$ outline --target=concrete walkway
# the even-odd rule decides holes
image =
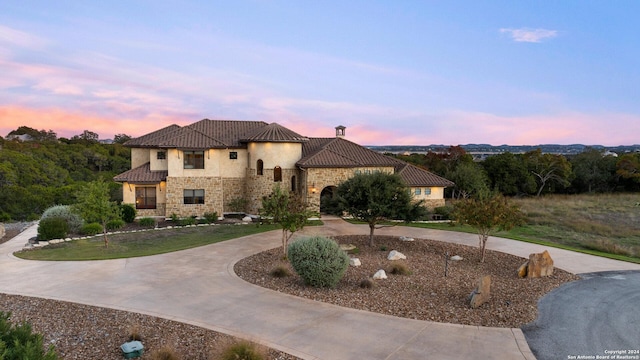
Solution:
[[[148,257],[100,261],[68,262],[21,261],[10,254],[22,247],[30,237],[35,236],[35,228],[30,228],[19,236],[0,246],[0,292],[55,299],[148,314],[196,325],[249,339],[306,359],[481,359],[534,359],[520,329],[492,328],[446,324],[406,319],[344,308],[295,297],[251,285],[238,278],[233,271],[234,262],[255,253],[279,246],[280,232],[263,233],[194,249]],[[558,267],[575,273],[599,271],[640,269],[638,265],[553,249],[551,253]],[[477,246],[476,235],[402,227],[379,229],[376,234],[391,234],[447,241]],[[325,226],[305,228],[304,234],[368,234],[367,226],[349,224],[341,220],[325,220]],[[544,248],[536,245],[496,238],[488,241],[488,248],[527,257],[531,252],[539,252]]]

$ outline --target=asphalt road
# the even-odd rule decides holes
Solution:
[[[561,286],[541,299],[538,306],[539,312],[538,319],[534,322],[523,326],[522,330],[533,353],[538,360],[575,359],[640,359],[640,271],[610,271],[596,273],[578,274],[584,279]]]

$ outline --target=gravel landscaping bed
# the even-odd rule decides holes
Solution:
[[[172,349],[184,360],[217,360],[222,351],[239,340],[231,336],[195,326],[146,315],[67,302],[20,296],[0,294],[0,311],[12,312],[11,321],[17,324],[26,321],[31,324],[34,332],[43,334],[45,345],[54,344],[60,359],[97,360],[124,359],[120,347],[127,340],[134,328],[141,336],[145,351],[140,360],[152,359],[152,353],[164,345]],[[263,346],[262,350],[266,353],[265,359],[280,360],[293,360],[298,358]]]
[[[499,252],[487,251],[484,263],[480,263],[480,250],[474,247],[421,239],[411,242],[391,236],[376,236],[374,248],[368,246],[368,236],[337,236],[333,238],[340,244],[354,244],[357,248],[357,253],[349,255],[360,259],[362,266],[348,268],[345,276],[335,289],[306,287],[288,263],[282,260],[282,249],[278,248],[263,252],[239,261],[234,268],[239,277],[251,283],[281,292],[341,306],[414,319],[479,326],[504,327],[519,327],[534,320],[537,315],[537,301],[545,294],[564,283],[579,279],[576,275],[557,269],[552,276],[538,279],[518,278],[516,270],[526,259]],[[468,297],[477,285],[479,278],[484,275],[491,275],[491,299],[476,310],[469,307]],[[370,279],[378,269],[386,270],[388,279],[374,280],[373,288],[361,288],[362,279]],[[403,262],[411,273],[407,275],[395,275],[390,273],[393,265],[398,262]],[[278,266],[288,267],[292,275],[282,278],[274,277],[269,273]],[[385,259],[391,250],[397,250],[407,256],[406,260],[392,261]],[[445,255],[448,251],[449,256],[460,255],[463,261],[448,261],[448,273],[445,278]],[[550,254],[553,259],[553,249],[549,249]]]

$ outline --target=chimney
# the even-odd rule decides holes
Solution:
[[[346,127],[341,125],[335,127],[336,131],[336,137],[340,138],[344,138],[345,137],[345,133]]]

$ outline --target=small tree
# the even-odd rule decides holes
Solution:
[[[398,175],[380,172],[371,174],[358,174],[339,185],[337,189],[337,193],[342,209],[355,218],[367,223],[370,229],[369,240],[369,245],[374,246],[373,234],[377,224],[390,219],[409,221],[414,220],[425,214],[426,209],[422,206],[422,202],[414,202],[408,188]]]
[[[266,221],[281,225],[282,231],[282,242],[283,254],[286,259],[287,251],[288,242],[296,231],[302,230],[308,218],[316,214],[309,210],[306,204],[300,196],[282,189],[279,184],[275,184],[272,193],[262,198],[262,206],[260,214]]]
[[[506,198],[499,193],[482,192],[475,197],[457,201],[454,206],[453,218],[460,224],[467,224],[476,229],[479,237],[479,245],[481,252],[481,258],[480,262],[484,262],[486,245],[488,238],[493,231],[498,230],[509,230],[515,226],[521,225],[524,220],[524,216],[517,206],[509,204]]]
[[[108,184],[101,180],[87,183],[78,194],[78,202],[75,206],[77,210],[82,216],[87,223],[99,223],[103,226],[103,231],[105,247],[108,247],[107,227],[107,223],[112,220],[120,219],[120,210],[116,202],[110,200]]]

